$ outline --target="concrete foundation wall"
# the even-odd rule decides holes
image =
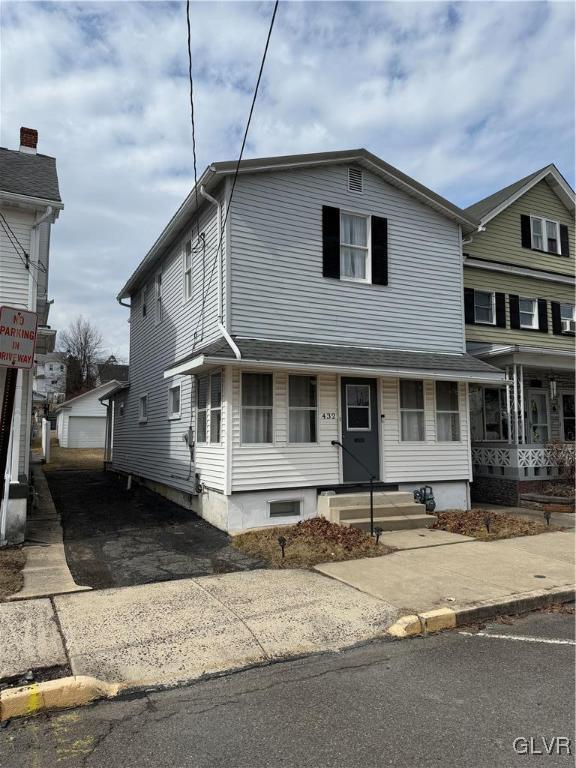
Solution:
[[[11,498],[8,500],[7,511],[6,534],[6,541],[8,545],[20,544],[24,541],[25,535],[27,504],[27,498]]]
[[[291,489],[236,493],[229,497],[228,507],[229,511],[228,522],[230,532],[268,526],[294,524],[300,520],[315,517],[317,513],[317,493],[315,488]],[[301,516],[270,517],[269,510],[269,501],[297,500],[301,502]]]
[[[431,486],[433,491],[437,510],[442,511],[452,509],[465,510],[470,509],[470,498],[469,487],[467,481],[462,480],[460,481],[429,482],[413,483],[403,483],[398,486],[399,491],[407,492],[411,492],[425,485]]]

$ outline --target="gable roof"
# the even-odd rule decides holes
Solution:
[[[57,207],[62,207],[55,158],[40,154],[27,153],[0,147],[0,191],[43,200],[52,203],[61,204]]]
[[[479,222],[473,214],[465,211],[397,169],[364,148],[340,151],[291,155],[243,160],[240,165],[239,175],[287,170],[324,165],[349,164],[357,164],[375,173],[389,183],[450,219],[461,225],[464,233],[469,233],[476,230]],[[148,273],[167,248],[182,231],[196,211],[196,196],[193,188],[187,197],[117,296],[118,301],[129,296]],[[207,167],[198,181],[198,189],[204,187],[210,194],[226,177],[235,173],[237,161],[214,162]],[[198,208],[205,201],[200,198]]]
[[[61,409],[70,407],[78,401],[87,397],[100,393],[99,398],[108,391],[113,389],[122,384],[123,383],[113,380],[104,383],[96,387],[59,404],[54,410],[55,412]]]
[[[553,163],[546,166],[499,190],[465,209],[469,213],[480,220],[484,224],[497,215],[537,184],[546,179],[546,181],[569,209],[574,210],[574,191]]]

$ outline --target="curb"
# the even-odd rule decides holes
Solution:
[[[396,638],[401,639],[459,627],[486,620],[500,615],[524,613],[556,603],[571,602],[575,600],[575,587],[564,587],[548,590],[537,590],[520,594],[509,599],[489,601],[484,601],[471,606],[458,609],[442,608],[401,617],[387,630],[387,634]]]
[[[79,706],[90,703],[98,699],[116,697],[121,687],[117,684],[110,684],[88,676],[72,676],[58,679],[0,691],[0,723],[17,717],[34,715],[42,712]]]

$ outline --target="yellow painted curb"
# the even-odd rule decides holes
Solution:
[[[117,695],[120,688],[119,684],[110,684],[88,676],[72,676],[5,690],[0,693],[0,722],[17,717],[34,715],[46,711],[80,706],[102,698],[111,698]]]
[[[398,620],[387,630],[387,634],[399,638],[410,637],[437,631],[454,628],[456,625],[456,614],[454,610],[447,608],[440,608],[418,614],[410,615],[402,617]]]

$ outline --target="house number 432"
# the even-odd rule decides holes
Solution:
[[[322,419],[329,420],[335,420],[336,418],[336,413],[332,412],[324,412],[326,413],[322,413]]]

